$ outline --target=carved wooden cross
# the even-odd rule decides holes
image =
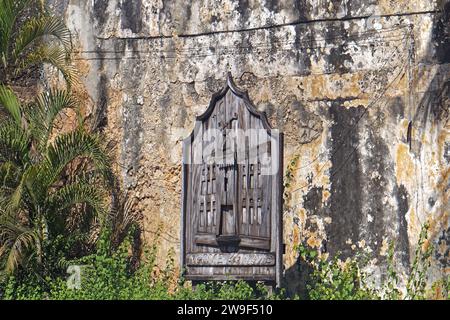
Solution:
[[[233,121],[238,120],[237,113],[234,113],[233,117],[227,121],[223,122],[225,123],[219,122],[219,127],[224,137],[223,145],[223,149],[221,150],[225,151],[227,146],[226,145],[226,130],[232,128],[232,123]],[[225,171],[224,178],[224,190],[227,191],[228,183],[227,173],[229,169],[234,168],[237,166],[236,151],[235,149],[234,159],[234,163],[233,166],[228,166],[225,160],[224,173]],[[237,180],[236,176],[234,180]]]
[[[235,230],[234,235],[230,236],[231,235],[224,236],[222,233],[222,224],[224,212],[222,210],[222,205],[226,208],[233,207],[233,204],[228,202],[232,199],[237,199],[238,175],[235,173],[233,176],[233,182],[234,186],[230,191],[229,184],[229,171],[233,170],[237,171],[237,162],[236,145],[234,151],[234,160],[233,164],[227,163],[226,158],[226,154],[224,153],[225,160],[223,166],[218,168],[223,169],[223,190],[225,198],[223,199],[224,203],[221,205],[221,209],[219,212],[219,219],[220,223],[216,233],[218,241],[231,241],[235,242],[238,238],[237,219],[235,222]],[[232,118],[227,121],[223,123],[219,121],[219,128],[222,132],[224,138],[223,145],[223,151],[226,152],[227,144],[227,129],[231,129],[233,121],[238,120],[237,113],[235,113]],[[235,193],[233,197],[228,193],[232,190]],[[236,216],[233,218],[236,219]]]

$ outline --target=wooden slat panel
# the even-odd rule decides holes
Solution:
[[[251,164],[250,165],[250,173],[253,178],[252,189],[253,187],[253,195],[252,197],[253,201],[252,210],[251,208],[253,218],[252,219],[250,229],[250,236],[259,236],[259,227],[257,218],[258,214],[258,205],[260,177],[258,175],[258,169],[259,153],[258,155],[259,148],[258,141],[259,139],[257,131],[258,127],[259,119],[252,117],[252,129],[254,129],[252,136],[253,144],[251,150],[253,151]]]
[[[247,279],[280,280],[282,269],[281,238],[282,228],[281,201],[282,171],[274,175],[263,175],[262,168],[258,163],[264,160],[262,154],[267,153],[272,166],[282,164],[282,148],[273,152],[267,144],[261,142],[271,135],[271,130],[265,117],[257,111],[245,95],[228,82],[228,87],[216,94],[204,115],[199,116],[201,123],[196,124],[191,144],[188,140],[183,141],[188,152],[183,152],[183,159],[190,156],[194,161],[183,168],[183,185],[182,249],[182,266],[188,258],[193,263],[211,264],[215,266],[189,268],[186,273],[187,279],[205,280],[236,279]],[[227,163],[222,163],[202,165],[211,154],[205,151],[212,138],[209,129],[222,127],[235,132],[236,130],[263,129],[261,136],[253,134],[246,139],[238,134],[236,144],[239,163],[237,167],[233,166],[234,158],[234,145],[228,145]],[[214,147],[216,160],[222,156],[222,143],[217,140]],[[270,267],[266,266],[268,262],[260,259],[261,255],[271,255]],[[232,255],[242,255],[246,254],[245,258],[231,259]],[[200,190],[203,177],[205,181],[205,190]],[[238,252],[230,253],[225,251],[232,249],[230,245]],[[225,191],[225,178],[229,180]],[[246,163],[240,163],[242,158],[246,159]],[[223,170],[225,164],[230,166]],[[201,169],[206,169],[204,175]],[[227,239],[224,235],[232,236]]]
[[[258,249],[269,250],[270,248],[270,238],[266,237],[262,238],[247,236],[242,236],[241,239],[240,246],[248,248],[254,248]]]

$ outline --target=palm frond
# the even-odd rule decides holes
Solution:
[[[14,190],[7,205],[8,210],[12,212],[16,211],[19,207],[22,201],[24,192],[25,192],[27,176],[26,171],[22,176],[18,185],[17,186]]]
[[[59,18],[50,16],[40,16],[36,17],[33,17],[27,20],[17,34],[14,48],[12,52],[12,56],[14,60],[18,59],[20,55],[26,52],[26,50],[35,45],[40,45],[39,41],[43,39],[43,37],[51,37],[56,39],[61,43],[66,55],[70,53],[72,46],[70,31]],[[46,39],[47,42],[50,39]]]
[[[39,167],[34,165],[26,165],[24,172],[19,172],[20,176],[16,177],[16,183],[8,187],[2,195],[4,198],[0,202],[5,212],[11,216],[21,216],[21,218],[34,219],[38,214],[37,210],[42,202],[44,195],[41,189],[37,188],[37,175]]]
[[[134,203],[133,198],[130,198],[120,195],[113,205],[109,215],[109,220],[111,228],[111,239],[113,245],[119,245],[126,236],[132,225],[138,223],[138,216],[132,210]]]
[[[80,129],[75,131],[58,136],[53,143],[47,149],[47,153],[44,160],[42,173],[47,185],[49,186],[54,183],[61,174],[65,167],[76,158],[87,158],[93,163],[94,167],[102,173],[102,175],[106,182],[109,182],[111,174],[110,165],[110,159],[108,155],[101,144],[99,136],[94,134],[88,134]]]
[[[4,261],[2,268],[5,273],[10,274],[14,273],[17,269],[27,261],[28,255],[34,251],[33,249],[37,249],[41,246],[38,232],[30,228],[24,226],[8,217],[2,217],[0,220],[0,261]]]
[[[54,127],[54,123],[60,113],[67,109],[75,109],[79,103],[70,92],[63,90],[51,90],[42,94],[36,99],[34,104],[27,110],[30,126],[30,130],[33,137],[37,142],[40,150],[42,150],[47,147],[48,141]]]
[[[0,196],[3,192],[4,193],[2,188],[9,187],[13,186],[16,181],[17,183],[17,178],[19,175],[20,168],[13,162],[11,161],[0,162],[0,191]],[[0,207],[1,205],[1,200],[0,202]]]
[[[14,9],[14,0],[0,0],[0,6],[1,10],[0,11],[0,55],[2,56],[2,60],[5,60],[6,58],[8,47],[8,42],[9,36],[12,31],[13,26],[15,18]]]
[[[50,64],[58,70],[63,76],[69,86],[75,84],[79,82],[78,78],[78,74],[76,69],[70,62],[66,53],[65,49],[61,48],[61,46],[43,44],[33,50],[28,54],[23,57],[19,57],[17,64],[16,75],[21,73],[25,70],[31,68],[32,66],[39,65],[46,63]]]
[[[9,115],[16,123],[19,127],[22,123],[22,120],[21,109],[19,101],[17,97],[13,92],[13,91],[6,87],[0,84],[0,106],[4,108],[8,113]]]
[[[4,66],[8,57],[8,50],[10,46],[11,35],[12,35],[15,24],[18,17],[21,13],[28,5],[30,2],[30,0],[0,0],[0,56],[3,61]]]
[[[106,213],[105,194],[103,190],[97,186],[82,182],[76,182],[63,187],[51,194],[48,199],[48,207],[64,215],[72,206],[79,204],[86,204],[93,209],[98,215],[102,216]]]
[[[0,126],[0,161],[11,161],[17,164],[24,164],[29,160],[28,155],[30,143],[29,137],[26,131],[25,131],[14,122],[10,121],[5,123]]]

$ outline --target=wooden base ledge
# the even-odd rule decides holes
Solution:
[[[186,265],[191,266],[274,266],[276,261],[275,254],[271,253],[197,253],[193,254],[186,254]]]

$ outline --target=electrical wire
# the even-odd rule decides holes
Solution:
[[[387,19],[395,17],[402,17],[418,15],[434,15],[442,12],[439,10],[425,10],[427,11],[422,11],[398,13],[389,14],[356,16],[355,17],[331,18],[325,18],[306,20],[298,20],[285,23],[268,25],[256,27],[233,30],[223,30],[202,32],[190,34],[168,35],[146,36],[139,36],[133,37],[133,39],[144,40],[156,40],[176,38],[190,38],[220,34],[237,33],[272,29],[290,26],[304,25],[320,23],[337,22],[372,19]],[[101,40],[109,40],[113,39],[120,40],[129,40],[131,37],[123,37],[109,36],[107,37],[96,37]]]

